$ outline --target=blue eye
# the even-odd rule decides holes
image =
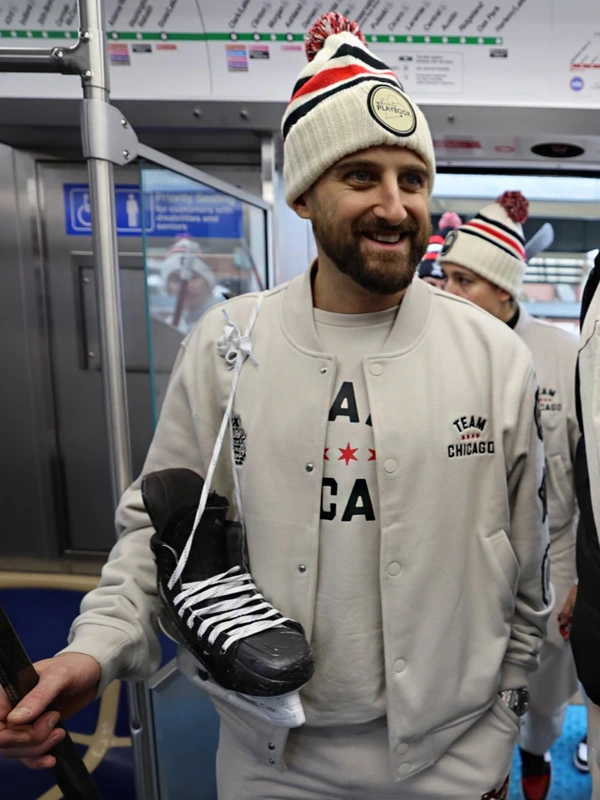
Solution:
[[[368,182],[373,179],[371,174],[364,170],[355,170],[349,173],[347,177],[360,183],[364,183]]]
[[[424,176],[419,173],[407,173],[402,176],[402,180],[408,185],[412,188],[420,188],[424,186],[425,180]]]

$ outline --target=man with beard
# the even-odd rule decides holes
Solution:
[[[265,598],[302,625],[314,652],[315,674],[301,692],[306,724],[289,730],[228,702],[214,700],[222,720],[217,768],[219,800],[359,798],[370,799],[505,798],[519,716],[525,711],[527,675],[535,667],[552,599],[544,557],[547,548],[541,448],[534,417],[535,380],[528,350],[507,328],[472,305],[435,291],[413,276],[431,233],[428,206],[435,170],[432,139],[422,111],[404,94],[393,71],[369,51],[356,24],[330,13],[313,26],[307,41],[308,66],[301,72],[283,121],[287,199],[299,215],[313,224],[319,257],[304,275],[261,295],[248,295],[228,301],[226,326],[220,310],[210,309],[183,344],[143,473],[183,466],[206,476],[227,398],[233,396],[234,438],[218,465],[212,485],[223,497],[234,498],[237,479],[252,575]],[[158,605],[149,541],[153,531],[141,499],[140,479],[124,495],[117,514],[120,535],[98,589],[86,597],[64,653],[42,664],[38,697],[81,697],[115,677],[146,678],[159,664],[154,633]],[[44,704],[26,697],[27,718],[12,713],[0,737],[4,755],[28,757],[33,766],[49,766],[47,724],[15,725],[38,716]],[[242,371],[235,392],[232,359]],[[201,534],[192,541],[194,550],[203,549]]]

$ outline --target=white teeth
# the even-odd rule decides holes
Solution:
[[[384,243],[396,243],[401,239],[401,234],[388,235],[378,234],[371,234],[370,237],[377,241]]]

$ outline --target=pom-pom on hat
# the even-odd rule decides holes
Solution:
[[[331,12],[318,19],[308,32],[305,48],[309,63],[300,73],[282,121],[284,144],[284,173],[286,185],[286,199],[290,205],[312,185],[331,166],[347,155],[373,146],[392,145],[409,148],[423,159],[429,174],[428,190],[432,191],[435,172],[434,149],[428,125],[421,111],[404,92],[394,71],[369,50],[357,23],[336,12]]]
[[[506,192],[495,202],[485,207],[471,220],[448,234],[441,249],[439,261],[441,265],[447,262],[455,263],[480,275],[511,294],[515,300],[518,296],[523,280],[526,266],[525,243],[522,225],[528,218],[528,200],[519,192]]]

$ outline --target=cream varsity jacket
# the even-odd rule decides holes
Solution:
[[[363,360],[377,455],[381,540],[381,593],[391,766],[397,781],[428,767],[494,703],[499,689],[527,685],[527,674],[534,669],[553,598],[547,572],[548,545],[542,446],[535,411],[536,383],[529,351],[510,329],[473,305],[435,290],[416,278],[405,296],[384,350]],[[323,453],[336,372],[336,355],[322,352],[314,324],[309,272],[266,293],[252,336],[257,365],[247,359],[240,377],[233,414],[246,436],[239,472],[251,567],[256,584],[276,607],[302,624],[310,640],[316,590]],[[117,512],[118,540],[103,571],[99,587],[88,595],[72,628],[68,650],[89,653],[102,664],[104,686],[114,678],[147,678],[157,666],[159,654],[155,633],[159,607],[149,541],[152,531],[141,500],[139,479],[125,492]],[[211,308],[182,345],[143,472],[184,466],[205,474],[230,388],[231,373],[215,348],[226,321],[219,307]],[[260,759],[282,770],[286,733],[220,701],[220,716]],[[230,319],[244,330],[256,299],[250,294],[227,302]],[[232,499],[231,464],[223,458],[212,486]]]
[[[575,372],[578,343],[576,337],[554,325],[535,319],[521,306],[515,331],[528,346],[532,354],[539,387],[538,404],[543,431],[548,490],[548,509],[550,537],[553,542],[565,533],[571,537],[574,545],[577,517],[577,508],[574,483],[574,467],[575,453],[580,434],[575,405]]]

